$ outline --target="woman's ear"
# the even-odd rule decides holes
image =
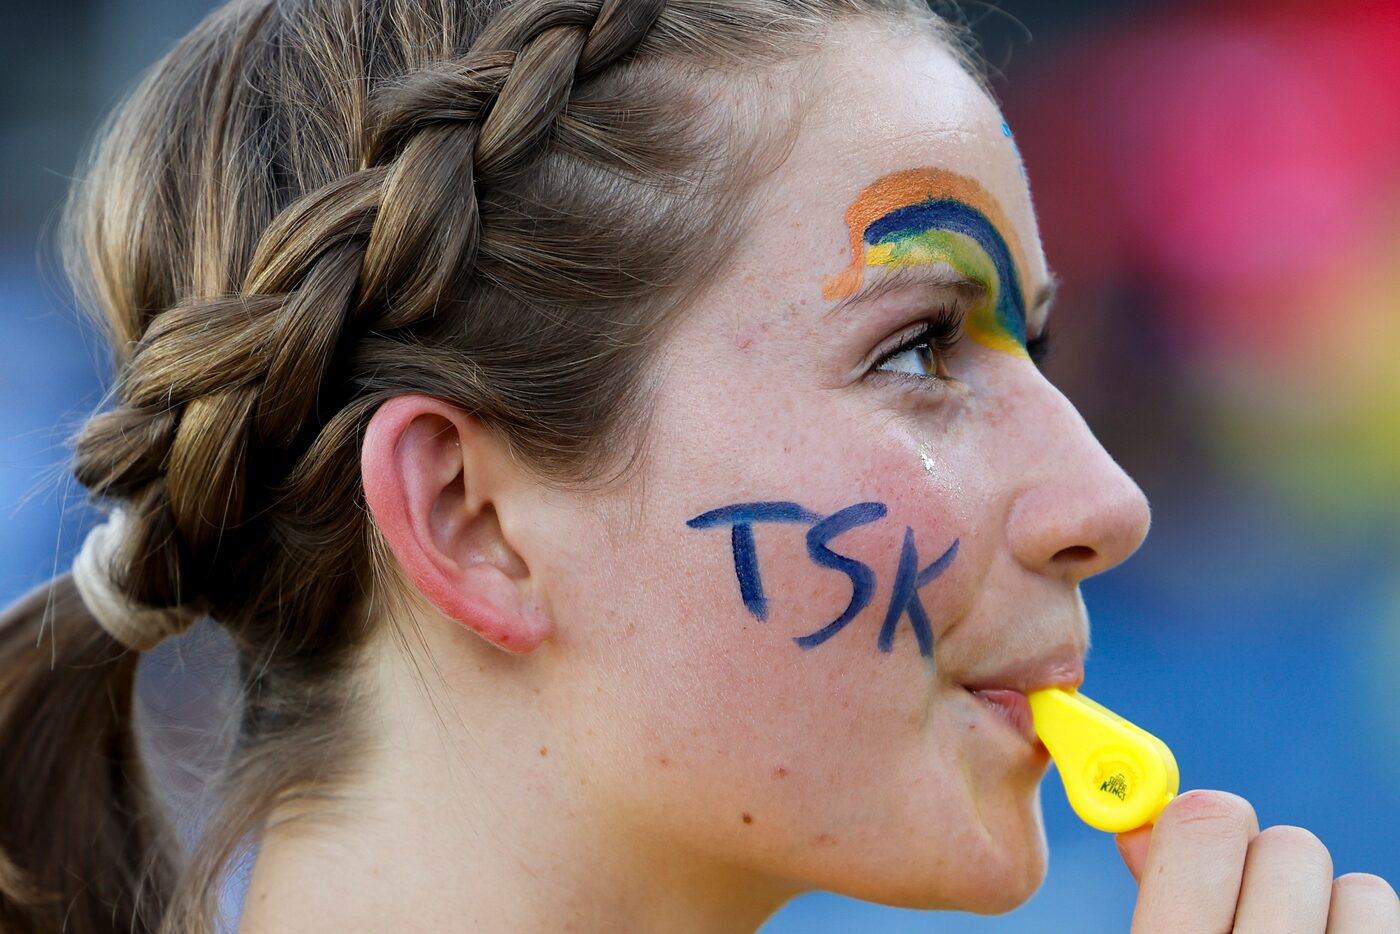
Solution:
[[[384,402],[371,419],[362,444],[361,469],[367,505],[383,537],[406,575],[435,607],[499,647],[512,652],[529,652],[550,636],[553,627],[524,558],[506,541],[497,509],[509,507],[502,499],[515,478],[515,469],[503,445],[476,418],[442,400],[422,395],[405,395]]]

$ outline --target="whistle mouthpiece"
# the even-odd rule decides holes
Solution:
[[[1051,688],[1027,693],[1036,732],[1055,762],[1072,808],[1084,822],[1104,832],[1119,833],[1152,823],[1178,791],[1179,771],[1173,754],[1162,741],[1082,694]]]

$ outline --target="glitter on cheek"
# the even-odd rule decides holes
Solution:
[[[925,469],[931,476],[938,477],[937,467],[932,455],[932,450],[927,442],[919,442],[917,449]]]

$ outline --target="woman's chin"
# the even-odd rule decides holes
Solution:
[[[994,789],[968,789],[964,815],[977,817],[945,839],[940,864],[918,874],[924,877],[910,889],[922,884],[922,895],[887,903],[925,910],[942,909],[992,915],[1008,912],[1029,901],[1044,881],[1048,863],[1048,849],[1040,803],[1039,784],[1023,784],[1018,781],[1014,786]]]
[[[971,873],[960,910],[981,914],[1001,914],[1019,907],[1032,897],[1044,881],[1048,863],[1048,850],[1037,796],[1033,806],[1010,826],[997,833],[989,831],[984,851],[984,861],[979,872]]]
[[[880,885],[866,885],[836,890],[839,894],[895,908],[931,911],[961,911],[984,915],[998,915],[1014,910],[1030,899],[1040,887],[1045,875],[1045,861],[1040,857],[1023,855],[995,867],[987,864],[984,871],[978,872],[971,867],[959,867],[957,879],[945,875],[936,879],[907,879],[902,886],[889,879]]]
[[[1039,888],[1045,878],[1046,862],[1042,849],[1035,852],[1019,854],[999,872],[989,872],[985,878],[976,880],[970,887],[957,910],[984,915],[1002,914],[1018,908],[1031,898]],[[997,884],[986,884],[995,880]]]
[[[942,909],[962,911],[983,915],[996,915],[1012,911],[1030,899],[1040,887],[1045,877],[1047,861],[1042,838],[1033,842],[1021,841],[1006,844],[1005,848],[984,854],[982,860],[969,860],[958,868],[956,875],[939,880],[939,894],[937,898],[928,898],[898,906],[926,910]]]
[[[1027,822],[993,831],[982,829],[971,835],[966,846],[954,847],[958,855],[949,859],[946,852],[925,862],[906,861],[893,873],[888,865],[882,871],[857,879],[848,877],[818,885],[843,895],[892,907],[919,910],[953,910],[985,915],[1005,914],[1031,899],[1044,880],[1048,859],[1044,833],[1036,814]]]

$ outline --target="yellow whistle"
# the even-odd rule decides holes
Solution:
[[[1164,742],[1083,695],[1054,688],[1027,693],[1036,732],[1054,760],[1071,806],[1082,820],[1100,830],[1117,834],[1153,822],[1178,791],[1179,773],[1174,756]]]

